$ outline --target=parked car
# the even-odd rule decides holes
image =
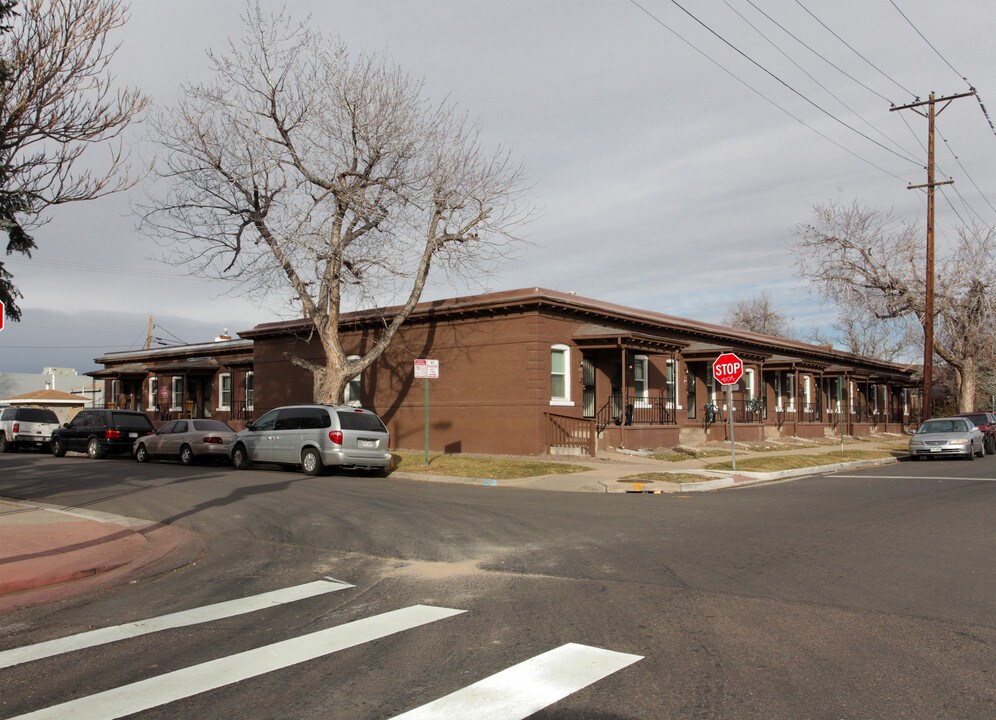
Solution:
[[[254,461],[300,466],[307,475],[319,475],[326,466],[359,468],[382,474],[389,473],[392,458],[389,452],[389,433],[380,418],[372,412],[351,406],[311,405],[278,407],[267,413],[238,433],[232,443],[231,456],[233,467],[246,470]]]
[[[996,413],[986,412],[973,412],[969,413],[961,413],[956,417],[963,417],[972,421],[983,433],[985,440],[985,452],[988,454],[996,454]]]
[[[959,456],[969,460],[974,460],[976,456],[982,457],[985,453],[983,433],[969,419],[961,417],[929,419],[920,426],[909,442],[910,459],[917,460],[927,457]]]
[[[30,448],[49,450],[52,431],[59,427],[59,419],[52,410],[38,407],[9,407],[0,412],[0,452],[15,452],[21,448]]]
[[[191,465],[200,460],[221,460],[228,461],[231,442],[237,432],[223,421],[208,419],[180,419],[165,424],[153,434],[140,437],[133,442],[133,454],[136,460],[143,463],[156,458],[177,458],[182,465]]]
[[[53,456],[62,457],[69,451],[86,452],[90,458],[101,458],[109,454],[130,454],[136,438],[154,433],[154,428],[145,413],[137,411],[102,409],[86,409],[79,412],[71,422],[53,431],[51,444]]]

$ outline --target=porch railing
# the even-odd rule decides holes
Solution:
[[[576,448],[594,458],[596,451],[596,437],[595,420],[557,414],[546,412],[546,448],[561,447],[567,447]]]
[[[237,400],[232,402],[231,411],[231,419],[237,421],[246,422],[250,422],[254,419],[252,406],[247,406],[246,401],[242,400]]]
[[[757,423],[763,423],[767,413],[766,404],[766,400],[762,398],[754,398],[744,403],[736,404],[734,414],[734,422],[742,424]]]
[[[804,422],[820,422],[822,419],[822,405],[819,403],[804,403],[800,405],[798,417],[799,421]]]
[[[637,396],[633,394],[626,394],[625,404],[621,393],[612,393],[606,403],[600,408],[595,417],[597,433],[603,431],[609,424],[624,425],[676,425],[676,413],[674,399],[663,393],[656,396]]]

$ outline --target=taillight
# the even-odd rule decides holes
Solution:
[[[121,439],[121,434],[120,430],[114,429],[108,429],[105,433],[106,439]]]
[[[15,433],[19,432],[19,423],[15,422],[12,427],[12,432]]]
[[[343,434],[341,430],[334,430],[329,432],[329,438],[332,443],[338,445],[342,445],[343,439]]]
[[[387,444],[386,446],[388,450],[389,450],[391,446],[390,443],[390,435],[388,434],[387,440]]]
[[[205,436],[202,441],[206,443],[217,444],[222,444],[222,438],[215,436]]]

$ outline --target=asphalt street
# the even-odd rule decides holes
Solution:
[[[313,478],[292,471],[213,468],[20,454],[0,457],[0,496],[87,508],[181,526],[202,535],[208,550],[195,563],[163,575],[91,595],[0,615],[0,651],[19,648],[314,583],[330,576],[343,587],[257,609],[66,651],[0,669],[0,718],[14,718],[56,707],[56,718],[96,695],[131,689],[151,703],[134,717],[392,718],[491,678],[534,697],[549,686],[543,668],[608,666],[530,716],[537,719],[650,720],[665,718],[980,718],[993,716],[994,616],[996,592],[996,459],[912,463],[694,495],[563,493],[335,475]],[[371,637],[332,652],[312,648],[370,625]],[[208,679],[232,665],[247,674],[216,686]],[[161,696],[160,677],[190,692]],[[507,718],[480,707],[471,714],[438,717]]]

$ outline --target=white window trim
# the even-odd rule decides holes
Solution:
[[[255,390],[254,383],[254,371],[246,371],[246,396],[245,401],[247,410],[252,410],[253,406]],[[248,390],[251,383],[253,394],[251,403]]]
[[[646,408],[650,407],[649,396],[649,358],[645,355],[636,355],[633,357],[634,363],[634,385],[633,389],[634,395],[634,405],[637,407]],[[636,370],[637,364],[642,365],[643,371],[643,388],[638,392],[636,385]]]
[[[775,399],[775,412],[784,412],[782,386],[782,374],[775,372],[775,379],[774,389]]]
[[[680,403],[681,391],[680,383],[678,379],[678,363],[673,359],[667,359],[665,369],[665,388],[668,389],[670,387],[667,381],[667,372],[672,373],[673,395],[667,402],[668,409],[684,409]]]
[[[171,391],[170,400],[171,405],[170,410],[176,412],[182,412],[182,402],[183,376],[171,376],[170,391]],[[181,405],[176,405],[177,389],[178,384],[180,389]]]
[[[350,384],[355,382],[359,385],[358,393],[358,397],[347,400],[344,397],[345,404],[357,407],[361,407],[361,400],[359,396],[362,394],[362,374],[358,374],[352,378],[347,382],[346,389],[348,390]],[[351,355],[346,358],[349,361],[353,361],[361,359],[361,357],[357,355]]]
[[[575,403],[571,400],[571,359],[570,346],[562,344],[555,344],[550,347],[550,352],[551,364],[550,368],[551,386],[551,393],[550,406],[574,406]],[[556,351],[560,351],[564,352],[565,365],[564,374],[563,372],[565,397],[560,398],[552,396],[552,378],[553,374],[552,365],[552,353]]]
[[[786,388],[787,392],[786,395],[787,401],[786,412],[793,412],[795,409],[795,373],[786,373]]]
[[[809,406],[812,405],[812,378],[808,375],[803,376],[803,398],[805,406]]]
[[[215,410],[222,411],[231,411],[233,387],[232,382],[232,373],[222,373],[218,375],[218,406]],[[228,389],[229,401],[226,405],[223,400],[224,396],[223,390],[224,388],[224,379],[228,379]]]
[[[149,403],[148,407],[151,409],[157,409],[159,404],[158,393],[158,377],[155,376],[150,377],[148,382],[149,392]]]
[[[849,408],[851,414],[855,414],[856,410],[854,406],[854,382],[849,380],[848,384],[848,388]]]

